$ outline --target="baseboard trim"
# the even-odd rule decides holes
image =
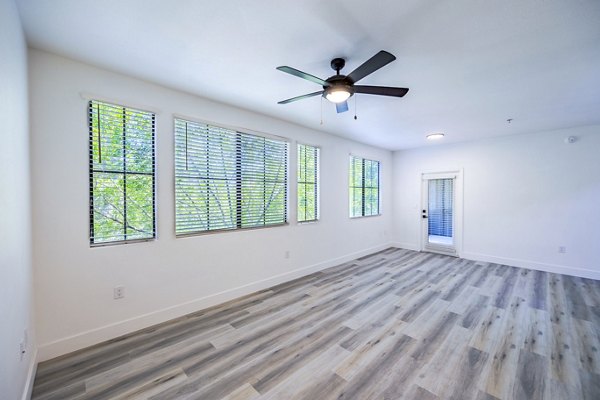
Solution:
[[[527,260],[517,259],[483,254],[477,253],[465,252],[461,254],[461,258],[463,258],[475,261],[488,262],[524,268],[574,276],[593,279],[596,280],[600,280],[600,271],[586,269],[553,264],[548,264]]]
[[[392,246],[404,249],[416,251],[420,251],[421,250],[419,245],[418,244],[399,242],[394,242]]]
[[[30,400],[31,398],[35,377],[37,371],[38,359],[38,355],[39,353],[37,348],[35,348],[33,354],[31,358],[26,381],[21,399],[24,400]]]
[[[259,291],[331,267],[383,250],[390,247],[396,247],[390,242],[340,257],[315,264],[238,287],[152,312],[86,331],[51,342],[38,345],[38,354],[39,362],[44,361],[112,339],[127,334],[164,322]]]

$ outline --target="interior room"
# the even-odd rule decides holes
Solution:
[[[249,2],[105,0],[0,0],[0,398],[5,399],[390,399],[600,399],[600,1],[510,0],[499,2],[461,0]]]

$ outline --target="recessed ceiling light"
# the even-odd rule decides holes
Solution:
[[[429,140],[438,140],[443,138],[444,136],[444,134],[442,133],[433,133],[428,135],[425,137]]]

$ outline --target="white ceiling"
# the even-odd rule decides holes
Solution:
[[[110,69],[313,128],[393,150],[427,145],[424,135],[440,131],[446,133],[444,143],[600,123],[600,0],[504,0],[500,1],[458,0],[447,1],[433,0],[326,0],[265,0],[261,1],[157,0],[17,0],[29,45]],[[324,100],[324,124],[320,125],[321,97],[315,97],[287,105],[275,104],[280,100],[321,89],[318,85],[275,70],[276,66],[287,65],[324,78],[334,74],[329,65],[332,57],[346,57],[346,74],[383,48],[395,55],[397,60],[363,80],[360,84],[410,87],[410,92],[403,98],[358,95],[358,120],[354,121],[354,99],[350,100],[350,113],[336,114],[334,105]]]

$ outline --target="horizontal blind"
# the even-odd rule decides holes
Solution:
[[[363,203],[364,199],[363,194],[363,187],[364,183],[363,176],[363,159],[355,156],[350,157],[349,181],[350,185],[349,190],[350,217],[357,217],[363,215]]]
[[[363,159],[364,181],[364,216],[379,215],[379,175],[380,163],[379,161]]]
[[[370,216],[379,214],[380,182],[380,161],[372,160],[354,156],[350,156],[349,179],[349,193],[350,217]]]
[[[287,142],[271,139],[197,122],[175,119],[176,231],[177,235],[217,230],[247,228],[281,224],[287,222]]]
[[[126,107],[97,101],[90,101],[88,106],[89,128],[90,194],[90,244],[96,244],[154,238],[155,234],[155,114]]]
[[[317,221],[318,217],[318,188],[319,158],[319,148],[312,146],[302,144],[298,144],[298,156],[297,187],[297,199],[298,213],[297,217],[299,222]]]
[[[454,201],[453,187],[454,179],[449,178],[447,179],[433,179],[429,180],[428,195],[428,231],[430,235],[453,237],[453,199]]]

